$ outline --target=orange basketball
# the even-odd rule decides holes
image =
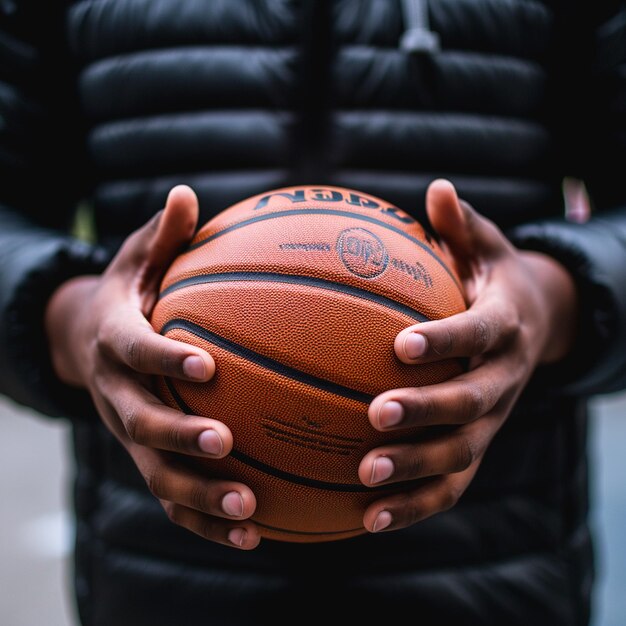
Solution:
[[[231,206],[206,223],[166,273],[151,321],[158,333],[204,348],[216,359],[216,374],[207,384],[161,378],[157,385],[164,402],[185,412],[217,419],[228,425],[234,436],[233,452],[221,460],[189,457],[210,475],[238,480],[248,485],[258,498],[254,520],[265,538],[295,542],[317,542],[343,539],[364,533],[363,514],[369,503],[398,487],[365,487],[358,478],[358,464],[369,450],[384,443],[420,437],[419,429],[381,434],[371,426],[366,413],[374,396],[388,389],[427,385],[448,379],[462,370],[457,359],[418,366],[402,364],[393,351],[394,338],[405,326],[458,313],[466,308],[462,288],[443,251],[414,218],[381,199],[353,189],[305,186],[268,191]]]

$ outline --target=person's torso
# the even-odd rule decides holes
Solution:
[[[431,179],[443,176],[453,181],[464,198],[504,228],[541,216],[558,215],[563,211],[550,85],[555,17],[550,3],[528,0],[435,0],[428,2],[389,0],[80,0],[69,4],[66,26],[72,55],[78,67],[79,104],[87,123],[87,156],[93,179],[91,199],[100,240],[115,245],[160,209],[171,186],[184,182],[197,190],[203,219],[253,194],[291,184],[337,185],[373,193],[424,220],[424,192]],[[104,429],[76,424],[78,540],[77,592],[87,624],[143,625],[204,624],[196,608],[179,622],[181,606],[199,607],[198,599],[207,596],[207,620],[212,602],[248,602],[251,609],[277,602],[283,593],[310,605],[312,596],[331,597],[333,586],[382,606],[416,606],[416,619],[446,618],[458,624],[574,624],[575,597],[588,582],[586,574],[572,581],[569,566],[587,572],[590,545],[585,523],[584,415],[573,405],[519,411],[495,439],[472,485],[456,507],[404,531],[323,544],[300,545],[267,541],[248,554],[212,544],[171,523],[127,456]],[[404,34],[421,21],[415,16],[426,7],[430,32],[422,49],[406,50],[401,44]]]
[[[72,55],[77,65],[80,106],[87,123],[87,153],[94,177],[92,198],[102,239],[123,237],[160,209],[171,185],[182,182],[192,185],[199,195],[203,219],[250,195],[289,184],[333,184],[370,192],[424,219],[424,189],[433,178],[443,176],[453,181],[464,198],[503,227],[563,211],[549,87],[556,21],[549,2],[502,0],[448,0],[426,3],[422,0],[262,1],[85,0],[73,3],[67,13],[67,30]],[[425,10],[429,44],[408,51],[401,44],[406,33],[420,26],[419,9]]]

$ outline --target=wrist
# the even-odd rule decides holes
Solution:
[[[86,338],[83,329],[85,317],[84,313],[87,309],[99,282],[99,278],[95,276],[79,276],[63,283],[54,291],[47,304],[45,311],[45,328],[52,365],[55,372],[61,381],[69,385],[81,387],[85,386],[84,376],[86,369],[83,355],[86,347]]]
[[[544,312],[547,318],[547,329],[545,341],[540,356],[540,363],[547,364],[556,362],[566,357],[573,347],[577,331],[578,319],[578,299],[576,286],[572,276],[564,266],[553,258],[543,253],[525,250],[520,252],[524,261],[532,274],[533,278],[543,297],[542,301],[545,306]]]

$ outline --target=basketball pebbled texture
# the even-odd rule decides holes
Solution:
[[[162,281],[160,296],[150,318],[155,329],[163,335],[204,348],[216,359],[216,374],[206,384],[159,378],[156,389],[165,403],[188,414],[202,415],[222,421],[230,427],[235,441],[232,453],[222,460],[188,457],[207,476],[239,480],[249,486],[258,498],[254,518],[264,538],[296,542],[332,541],[363,534],[363,512],[370,503],[400,486],[365,487],[358,478],[358,465],[368,450],[386,443],[420,438],[419,428],[381,434],[372,427],[367,416],[368,404],[381,392],[394,388],[423,386],[443,381],[463,371],[459,360],[448,360],[426,365],[405,365],[393,352],[394,336],[409,325],[458,313],[466,308],[461,284],[440,247],[410,215],[378,198],[353,189],[306,186],[277,189],[243,200],[215,216],[198,231],[188,248],[175,259]]]

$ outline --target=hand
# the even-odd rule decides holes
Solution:
[[[371,451],[362,460],[359,470],[360,481],[369,486],[425,478],[407,491],[375,501],[364,513],[364,526],[373,532],[403,528],[454,506],[472,480],[491,441],[504,422],[537,365],[557,361],[565,356],[572,345],[576,327],[576,292],[572,278],[560,264],[545,255],[517,250],[493,223],[476,213],[466,202],[459,200],[453,185],[444,179],[432,182],[427,192],[426,207],[432,225],[441,239],[442,246],[454,264],[465,288],[468,304],[467,311],[444,319],[411,326],[398,333],[394,347],[397,356],[403,363],[416,364],[457,357],[468,357],[468,371],[448,381],[435,385],[386,391],[375,398],[369,408],[369,419],[375,428],[384,432],[411,427],[447,426],[445,435],[440,428],[416,443],[384,446]]]
[[[57,374],[65,383],[88,389],[102,420],[130,454],[151,491],[159,500],[172,521],[210,540],[245,549],[254,548],[260,542],[256,526],[247,520],[254,512],[257,501],[249,488],[233,481],[212,480],[193,472],[170,452],[220,458],[232,450],[232,433],[222,422],[198,416],[187,416],[163,404],[151,391],[151,376],[160,375],[194,381],[207,381],[214,375],[215,364],[211,356],[199,348],[164,337],[154,331],[146,317],[156,301],[160,281],[170,263],[194,234],[198,217],[198,203],[194,192],[184,185],[170,190],[165,209],[127,239],[102,276],[85,276],[68,281],[59,287],[48,303],[45,321],[53,363]]]

